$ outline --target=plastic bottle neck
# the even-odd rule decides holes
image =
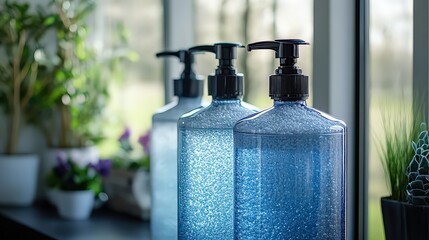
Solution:
[[[194,97],[186,97],[180,96],[182,97],[178,97],[178,104],[184,104],[201,103],[202,101],[202,96]]]
[[[213,98],[212,100],[212,104],[216,105],[227,104],[239,104],[241,103],[241,99],[225,99],[217,98]]]
[[[274,100],[274,106],[291,105],[304,105],[306,106],[307,104],[305,100],[300,100],[290,101],[286,101]]]

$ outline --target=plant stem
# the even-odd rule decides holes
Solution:
[[[21,60],[26,40],[26,33],[27,32],[23,31],[20,36],[19,40],[18,47],[13,63],[13,87],[12,108],[12,112],[10,116],[10,120],[9,125],[10,123],[9,134],[9,139],[6,150],[7,154],[15,154],[17,149],[18,140],[20,132],[21,114],[22,109],[21,108],[21,91],[20,93],[22,81],[25,77],[22,73],[20,67]]]
[[[33,96],[35,84],[37,76],[38,70],[38,64],[37,62],[33,62],[31,65],[30,79],[28,84],[28,88],[26,93],[22,101],[21,102],[21,106],[24,110],[25,109],[32,96]],[[27,70],[27,72],[25,75],[29,72]]]
[[[14,90],[13,106],[12,113],[10,117],[9,139],[6,152],[8,154],[15,154],[16,152],[17,145],[19,132],[20,118],[20,110],[21,112],[19,101],[15,100],[20,97],[18,92]],[[14,87],[16,88],[16,84]]]
[[[61,122],[60,143],[60,147],[69,147],[68,144],[69,123],[69,110],[68,106],[64,105],[61,105]]]

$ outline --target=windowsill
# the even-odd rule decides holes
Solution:
[[[30,207],[0,207],[0,217],[4,217],[6,221],[10,221],[8,226],[16,226],[11,228],[5,229],[4,225],[0,227],[2,234],[9,233],[16,237],[26,234],[22,231],[17,233],[17,229],[27,228],[27,236],[34,234],[41,233],[36,239],[42,238],[43,235],[56,239],[144,239],[148,239],[150,235],[150,225],[148,221],[144,221],[140,219],[112,211],[106,208],[94,210],[90,218],[86,220],[82,220],[74,221],[62,219],[58,214],[55,208],[45,202],[40,202]]]

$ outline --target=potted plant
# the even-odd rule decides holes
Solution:
[[[150,166],[149,145],[150,141],[150,131],[139,137],[138,142],[140,146],[138,149],[134,148],[130,140],[131,133],[130,129],[127,128],[118,140],[120,146],[118,151],[112,159],[113,163],[113,167],[111,175],[107,178],[104,179],[105,190],[109,198],[107,205],[112,209],[116,211],[128,214],[144,219],[149,219],[150,213],[150,176],[149,172]]]
[[[110,81],[121,78],[120,73],[120,65],[122,60],[135,58],[132,52],[126,50],[126,37],[115,38],[114,47],[107,49],[98,49],[88,41],[90,29],[87,24],[89,17],[93,14],[96,7],[94,0],[69,1],[63,0],[50,0],[56,15],[55,27],[57,38],[56,53],[58,57],[58,64],[50,71],[43,74],[51,83],[45,92],[45,98],[53,100],[53,106],[44,112],[44,118],[39,119],[38,125],[45,134],[49,149],[45,152],[42,165],[41,177],[45,176],[47,171],[55,165],[55,157],[59,151],[64,151],[72,155],[80,155],[74,158],[86,163],[93,163],[98,160],[99,154],[95,146],[103,137],[103,124],[106,120],[106,116],[103,111],[109,98],[108,90]],[[120,26],[117,31],[113,31],[113,35],[120,35]]]
[[[12,3],[7,1],[0,6],[0,56],[2,56],[0,60],[0,104],[5,112],[8,122],[6,130],[6,155],[0,155],[0,204],[17,205],[30,205],[35,198],[37,178],[37,172],[39,163],[38,156],[34,154],[18,154],[19,150],[20,131],[24,121],[40,113],[40,107],[32,103],[39,95],[39,90],[45,82],[39,78],[38,73],[42,65],[49,63],[45,56],[45,52],[40,42],[47,29],[52,26],[54,20],[52,16],[45,14],[40,10],[32,13],[28,3]],[[20,178],[15,176],[19,172]]]
[[[382,197],[381,202],[385,234],[387,240],[398,239],[428,239],[429,235],[421,235],[421,231],[416,228],[421,228],[427,231],[428,223],[428,212],[421,207],[416,205],[414,200],[410,201],[410,187],[416,187],[415,176],[421,170],[414,165],[421,162],[414,159],[421,160],[418,156],[425,147],[423,141],[425,135],[424,130],[419,135],[422,116],[417,114],[407,119],[404,115],[394,117],[388,116],[384,116],[383,121],[385,134],[384,143],[380,148],[381,158],[388,180],[388,184],[391,194],[389,197]],[[422,219],[416,212],[426,213],[426,220]],[[418,194],[418,189],[414,193]],[[424,129],[426,125],[422,125]]]
[[[98,152],[94,145],[95,138],[99,138],[101,134],[87,131],[94,126],[97,130],[101,129],[94,123],[100,115],[101,110],[104,106],[107,93],[107,84],[101,83],[100,74],[100,67],[102,63],[97,61],[94,49],[88,46],[86,41],[88,28],[86,24],[88,18],[95,8],[95,1],[73,1],[51,0],[50,4],[54,10],[55,18],[56,44],[55,48],[58,61],[54,68],[46,71],[42,75],[51,82],[44,92],[45,98],[52,101],[52,107],[47,109],[37,123],[44,134],[49,148],[43,156],[40,178],[44,177],[55,164],[56,155],[63,151],[71,155],[79,155],[72,158],[77,159],[84,164],[95,163],[98,158]]]
[[[47,186],[51,189],[50,194],[51,199],[58,211],[61,217],[75,220],[88,218],[90,215],[94,206],[94,200],[97,195],[101,193],[102,189],[102,179],[108,176],[112,166],[112,162],[109,160],[100,160],[96,163],[82,164],[69,156],[65,152],[58,154],[57,161],[57,165],[48,173],[46,180]]]

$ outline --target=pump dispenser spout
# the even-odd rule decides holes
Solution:
[[[270,76],[270,97],[275,100],[284,101],[291,101],[304,100],[308,98],[308,76],[302,74],[302,71],[296,64],[299,57],[299,45],[308,45],[309,43],[299,39],[281,39],[273,41],[263,41],[249,44],[247,48],[249,51],[261,49],[275,50],[275,57],[280,59],[279,67],[276,69],[275,74]]]
[[[185,50],[181,50],[177,51],[167,51],[161,52],[156,54],[157,57],[168,57],[172,56],[178,58],[180,62],[184,64],[184,68],[179,79],[174,79],[174,95],[181,97],[181,96],[188,97],[198,97],[203,95],[203,78],[199,76],[194,72],[192,67],[194,59],[192,52]]]
[[[210,52],[215,54],[219,62],[214,74],[208,76],[208,92],[213,98],[220,99],[237,99],[242,97],[243,93],[243,75],[237,72],[236,68],[234,67],[233,60],[237,58],[237,48],[243,48],[244,46],[239,43],[217,43],[213,45],[206,45],[196,46],[189,49],[190,52]]]

